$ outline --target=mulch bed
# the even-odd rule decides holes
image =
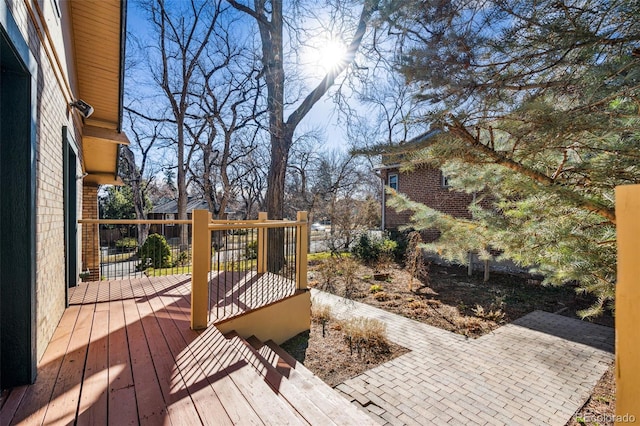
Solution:
[[[361,264],[350,287],[346,287],[343,277],[339,275],[329,283],[323,282],[323,277],[317,265],[310,267],[309,281],[311,286],[375,306],[400,315],[469,337],[476,338],[535,310],[559,313],[566,316],[577,317],[577,311],[587,308],[594,301],[590,297],[576,293],[574,286],[542,286],[540,281],[524,274],[516,275],[492,273],[489,282],[485,283],[481,274],[477,273],[469,278],[465,267],[429,265],[428,277],[422,281],[414,280],[410,290],[411,275],[396,263],[384,269],[389,278],[381,282],[373,278],[377,270]],[[613,327],[613,317],[609,314],[592,320],[596,323]]]
[[[322,324],[312,322],[310,331],[302,333],[281,345],[292,356],[328,384],[333,387],[345,381],[394,358],[407,353],[408,349],[390,342],[387,351],[372,353],[363,353],[359,354],[350,350],[348,343],[339,327],[339,322],[334,319],[325,324],[325,333],[323,338]]]

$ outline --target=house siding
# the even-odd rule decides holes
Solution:
[[[27,9],[27,3],[20,1],[8,2],[8,7],[38,64],[36,118],[36,319],[36,336],[37,358],[40,359],[66,307],[65,292],[64,213],[63,184],[63,146],[62,127],[67,126],[78,141],[80,137],[68,108],[69,96],[66,73],[73,71],[56,65],[55,54],[68,68],[72,61],[66,60],[65,51],[55,51],[65,44],[59,17],[53,7],[53,2],[41,2],[39,8],[29,2],[31,10]],[[64,3],[61,3],[62,19],[65,19]],[[78,166],[78,176],[82,172]]]
[[[381,174],[386,186],[389,175],[398,174],[398,191],[414,201],[419,202],[444,213],[460,218],[472,218],[468,208],[473,199],[473,194],[454,191],[442,185],[442,175],[440,170],[424,166],[411,171],[401,171],[397,168],[382,169]],[[392,230],[409,223],[412,212],[408,211],[398,212],[384,202],[384,229]],[[436,239],[438,231],[427,231],[424,236],[429,239]],[[386,201],[391,196],[386,194]]]

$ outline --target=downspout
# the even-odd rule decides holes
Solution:
[[[384,181],[382,176],[379,170],[375,170],[374,172],[380,179],[382,184],[381,187],[381,231],[385,231],[385,213],[386,209],[385,207],[386,201],[386,197]]]
[[[126,42],[126,32],[127,10],[127,0],[121,0],[121,13],[120,20],[121,18],[120,39],[120,64],[119,89],[118,112],[118,125],[117,132],[121,133],[122,129],[123,113],[124,82],[125,72]]]
[[[127,0],[121,0],[121,13],[120,18],[121,22],[120,37],[120,65],[119,88],[118,113],[118,119],[117,132],[122,133],[123,111],[124,83],[125,71],[126,41],[127,4]],[[116,161],[115,166],[114,181],[117,181],[118,177],[121,147],[119,143],[117,146]]]

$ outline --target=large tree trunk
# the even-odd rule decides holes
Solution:
[[[336,78],[354,59],[365,32],[368,21],[378,6],[376,1],[365,0],[356,31],[348,47],[344,63],[328,73],[318,85],[307,96],[285,122],[284,115],[284,91],[285,77],[283,63],[283,7],[282,0],[254,0],[254,10],[234,0],[226,0],[235,8],[253,17],[258,24],[262,45],[262,61],[267,89],[267,107],[269,114],[269,124],[271,148],[271,158],[267,181],[266,206],[269,219],[282,219],[284,211],[284,184],[289,152],[296,127],[333,84]],[[267,267],[269,271],[274,272],[281,270],[284,263],[284,230],[270,230],[269,234]],[[266,6],[266,2],[271,6],[270,11]]]
[[[185,144],[184,139],[184,129],[182,120],[178,120],[177,127],[178,162],[177,181],[178,196],[177,203],[178,216],[177,219],[182,220],[188,219],[187,214],[187,204],[188,198],[186,182],[185,154],[184,149]],[[179,225],[180,252],[188,249],[188,225]]]
[[[145,204],[144,195],[142,188],[142,177],[140,172],[136,165],[134,154],[126,144],[121,149],[121,153],[127,168],[127,179],[132,191],[132,195],[136,219],[141,220],[146,220],[144,208]],[[138,233],[137,237],[138,245],[142,245],[147,238],[149,230],[149,224],[139,224],[137,227]]]

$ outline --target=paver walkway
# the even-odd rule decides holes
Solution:
[[[564,425],[585,403],[597,382],[613,360],[614,329],[540,311],[535,311],[478,339],[471,339],[396,315],[365,304],[351,301],[317,290],[312,290],[313,303],[329,304],[335,317],[360,316],[378,318],[386,324],[388,339],[408,348],[410,352],[338,385],[337,389],[382,424],[435,425],[446,424],[469,425]]]

